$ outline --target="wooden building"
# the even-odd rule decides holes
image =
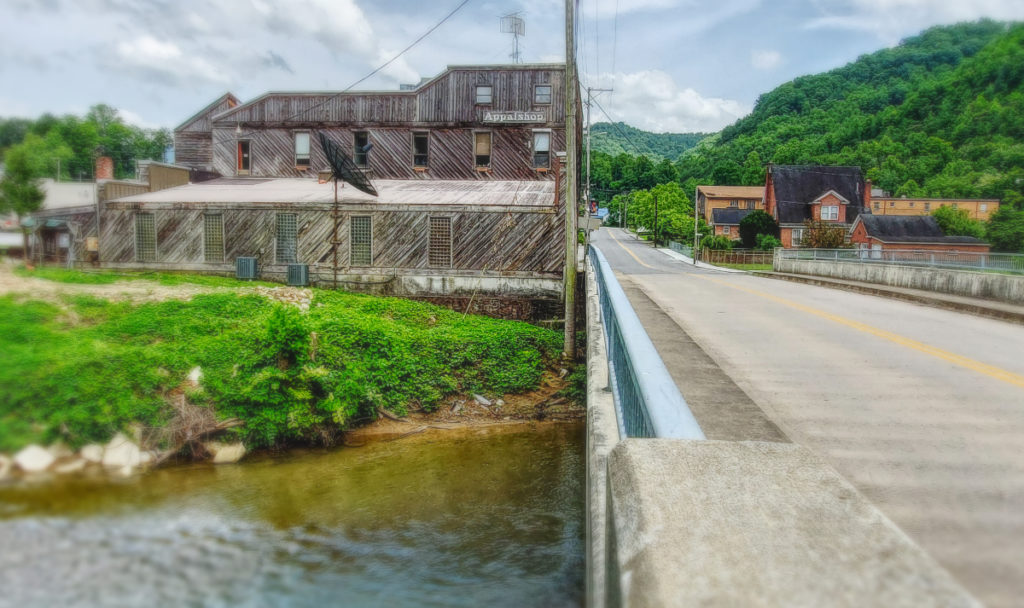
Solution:
[[[156,192],[125,196],[103,204],[100,257],[106,267],[235,273],[239,259],[255,260],[260,278],[284,281],[290,271],[302,272],[316,285],[427,299],[462,310],[511,318],[533,319],[559,317],[565,259],[566,201],[563,157],[565,153],[565,65],[451,66],[438,76],[395,92],[269,93],[243,104],[228,93],[175,129],[175,162],[195,169],[218,172],[222,178]],[[371,180],[379,195],[375,197],[343,184],[335,196],[334,182],[317,179],[330,167],[319,140],[320,133],[338,143]]]

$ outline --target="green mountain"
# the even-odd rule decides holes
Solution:
[[[615,123],[599,122],[591,126],[592,150],[615,156],[622,153],[634,155],[646,155],[655,160],[667,158],[674,161],[684,152],[692,148],[708,134],[700,133],[654,133],[641,130],[621,122]]]

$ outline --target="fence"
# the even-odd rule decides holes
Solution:
[[[712,250],[705,248],[702,251],[702,261],[712,264],[756,264],[771,265],[773,262],[773,251],[740,249],[726,250]]]
[[[992,271],[1016,274],[1024,274],[1024,254],[913,250],[839,249],[778,249],[778,255],[780,260],[827,260],[944,268],[979,271]]]
[[[610,384],[615,402],[620,432],[625,437],[648,437],[694,439],[705,439],[704,435],[670,375],[602,253],[597,247],[590,245],[590,255],[600,299],[602,322],[606,337]]]
[[[668,241],[668,245],[670,249],[688,257],[693,258],[693,250],[691,246],[682,244],[674,241]]]

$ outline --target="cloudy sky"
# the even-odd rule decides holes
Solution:
[[[343,90],[407,46],[459,4],[460,0],[233,0],[0,0],[0,116],[36,116],[42,112],[81,113],[99,101],[118,107],[129,121],[148,127],[174,127],[211,100],[229,90],[246,101],[268,90]],[[749,112],[758,95],[797,76],[834,68],[933,25],[982,18],[1024,20],[1024,0],[580,0],[578,56],[585,86],[615,89],[598,98],[611,117],[653,131],[714,131]],[[498,33],[498,16],[520,10],[528,28],[522,46],[524,61],[564,61],[564,2],[560,0],[469,0],[468,4],[420,44],[358,88],[389,89],[439,73],[448,64],[505,62],[510,57],[512,38]]]

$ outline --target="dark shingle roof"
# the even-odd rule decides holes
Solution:
[[[968,236],[945,236],[935,217],[929,216],[906,216],[861,214],[860,220],[864,225],[868,235],[884,242],[895,243],[938,243],[961,244],[983,244],[981,240]]]
[[[738,225],[743,218],[754,211],[753,209],[723,208],[714,208],[712,211],[712,220],[714,225]]]
[[[849,201],[846,213],[847,222],[852,223],[863,208],[863,195],[864,181],[859,167],[830,166],[797,166],[779,165],[771,167],[772,179],[777,207],[779,223],[800,223],[812,217],[810,203],[830,190],[834,190]]]

